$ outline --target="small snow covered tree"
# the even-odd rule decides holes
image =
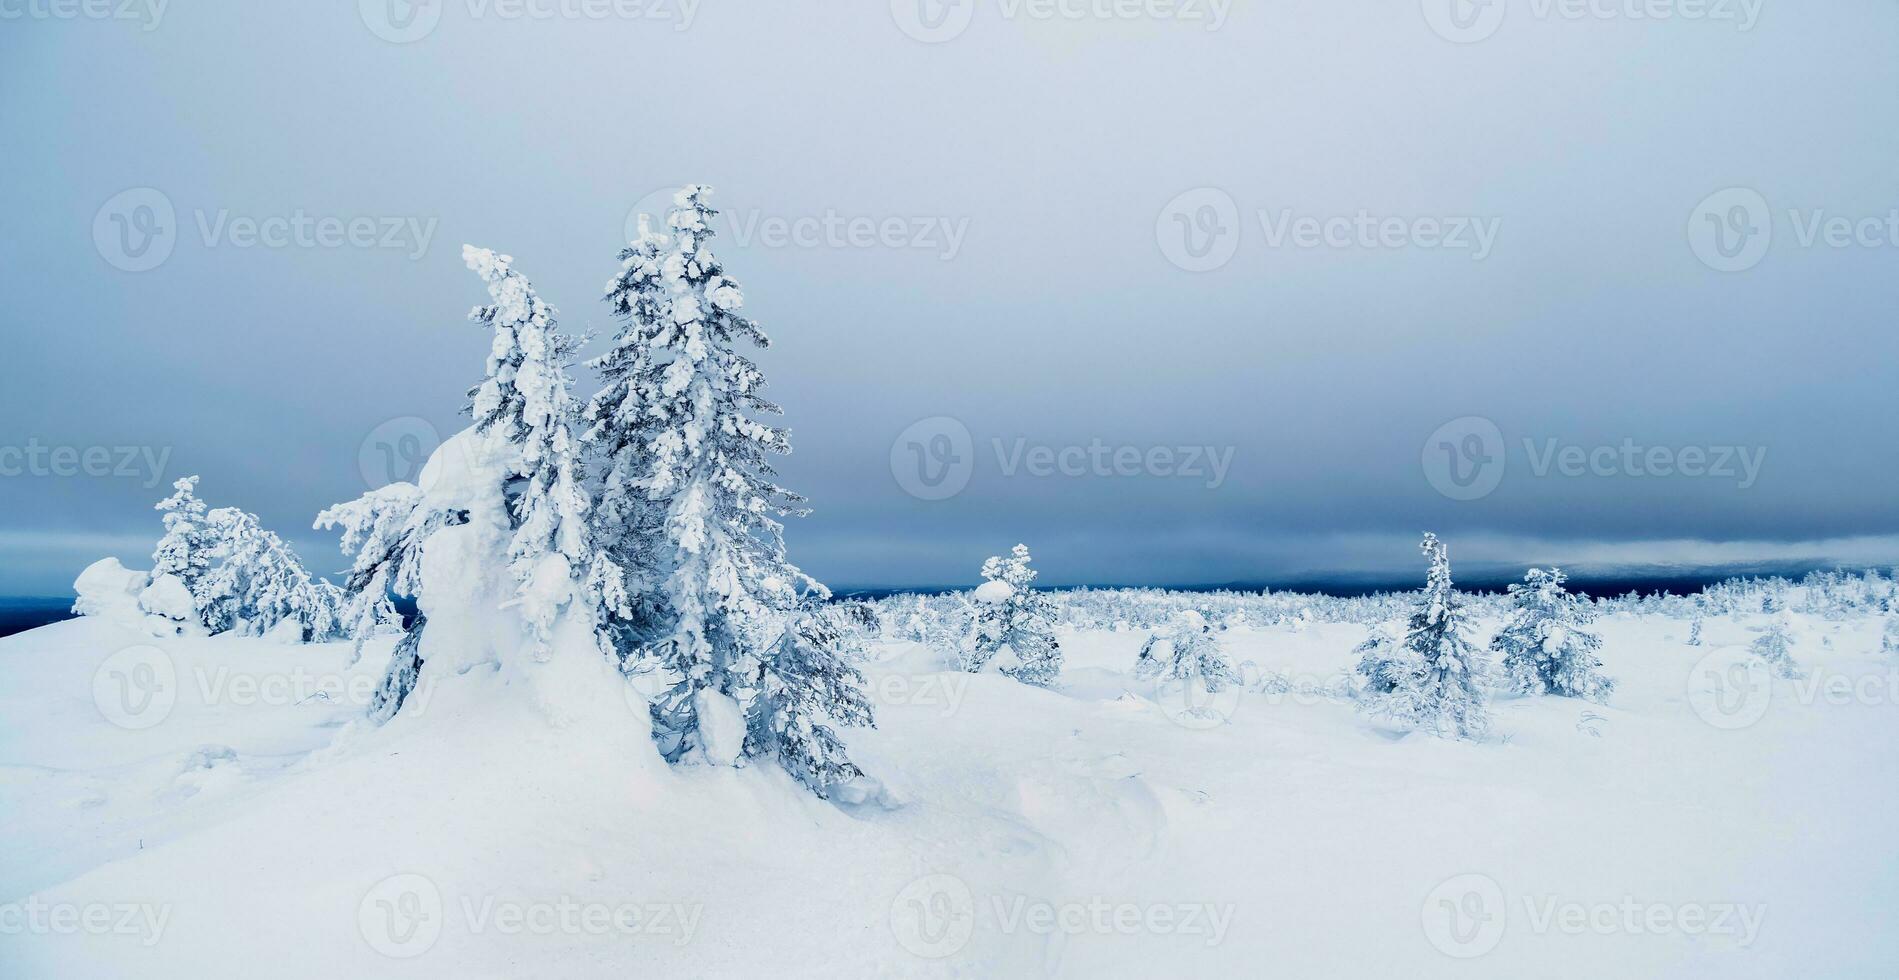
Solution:
[[[1493,639],[1490,648],[1500,656],[1507,682],[1516,690],[1533,695],[1548,694],[1605,702],[1614,689],[1614,680],[1604,675],[1597,655],[1602,639],[1584,628],[1596,619],[1596,612],[1585,597],[1570,593],[1563,587],[1567,576],[1559,569],[1533,569],[1527,571],[1524,582],[1510,584],[1508,591],[1514,607],[1511,619]]]
[[[578,442],[572,430],[578,415],[569,395],[572,382],[567,369],[582,341],[557,330],[556,311],[539,298],[529,281],[512,267],[512,257],[464,245],[464,262],[486,282],[493,304],[473,310],[469,319],[490,326],[494,333],[485,379],[470,391],[470,413],[481,431],[498,428],[519,452],[512,469],[522,482],[510,499],[514,530],[508,549],[510,567],[518,584],[523,616],[533,634],[534,656],[545,660],[554,623],[563,605],[584,591],[574,586],[588,574],[591,558],[587,517],[589,497],[582,485]]]
[[[209,511],[205,523],[213,538],[212,554],[218,562],[198,580],[194,594],[203,624],[214,633],[228,631],[251,636],[263,636],[287,622],[294,623],[300,641],[321,640],[338,636],[337,608],[341,594],[327,582],[312,579],[296,555],[278,535],[262,527],[255,516],[230,506]]]
[[[1886,619],[1882,634],[1881,645],[1881,652],[1888,655],[1899,654],[1899,615]]]
[[[1482,685],[1488,670],[1477,649],[1464,634],[1463,603],[1453,587],[1447,548],[1432,534],[1426,533],[1420,547],[1431,563],[1426,587],[1409,622],[1404,644],[1407,655],[1416,659],[1416,671],[1393,674],[1394,689],[1362,700],[1364,709],[1441,737],[1479,738],[1488,730],[1490,718],[1487,700]]]
[[[419,585],[420,544],[434,528],[447,523],[447,515],[428,515],[421,510],[423,492],[411,483],[395,483],[373,490],[358,499],[323,510],[314,523],[316,529],[342,528],[342,551],[355,556],[342,590],[344,599],[339,611],[341,633],[355,639],[359,655],[363,641],[377,633],[401,627],[401,619],[392,602],[393,597],[414,597]]]
[[[1364,692],[1373,695],[1389,695],[1419,673],[1419,663],[1406,647],[1380,625],[1373,627],[1368,637],[1352,651],[1359,656],[1358,673],[1364,677]]]
[[[1703,629],[1703,615],[1697,611],[1692,621],[1687,645],[1694,646],[1699,646],[1703,645],[1702,633]]]
[[[339,609],[339,627],[344,635],[354,639],[354,657],[360,657],[364,642],[375,633],[402,629],[402,621],[392,602],[393,597],[414,598],[420,594],[421,545],[437,528],[466,522],[466,514],[424,507],[424,491],[411,483],[395,483],[376,489],[353,501],[328,508],[319,514],[314,525],[319,529],[342,528],[341,550],[355,555],[344,584]],[[426,620],[418,615],[398,642],[370,705],[369,716],[380,723],[396,715],[419,681],[423,661],[419,651]]]
[[[154,508],[162,512],[165,531],[153,554],[153,576],[173,575],[180,579],[189,590],[193,588],[210,567],[210,551],[215,537],[206,524],[207,512],[206,505],[194,495],[200,477],[195,475],[178,479],[173,485],[174,493],[157,503]]]
[[[861,682],[831,629],[821,627],[811,611],[829,592],[787,560],[779,517],[803,515],[803,498],[776,484],[768,457],[790,452],[787,431],[756,419],[781,412],[761,394],[766,379],[739,345],[768,346],[767,336],[741,313],[743,293],[713,254],[710,188],[692,184],[678,193],[664,233],[646,231],[621,254],[622,270],[609,286],[607,300],[624,323],[610,351],[594,362],[605,384],[586,406],[587,438],[602,458],[604,474],[594,525],[598,556],[590,565],[589,581],[602,597],[612,641],[630,670],[654,673],[662,689],[650,701],[655,740],[669,762],[692,758],[736,766],[744,759],[773,753],[784,768],[822,796],[833,783],[854,773],[828,723],[869,724],[868,703],[854,697]]]
[[[806,610],[785,630],[762,669],[756,723],[748,726],[744,753],[753,757],[776,755],[786,769],[821,796],[828,796],[831,787],[864,776],[863,771],[850,760],[844,745],[824,719],[840,725],[874,727],[872,707],[861,672],[849,663],[848,651],[855,647],[845,618],[831,606]]]
[[[1222,649],[1218,638],[1201,613],[1186,611],[1179,614],[1166,632],[1153,635],[1144,643],[1137,657],[1135,676],[1144,680],[1181,681],[1199,681],[1208,693],[1218,693],[1240,683],[1240,675]]]
[[[1784,678],[1799,678],[1804,676],[1804,672],[1793,658],[1791,652],[1795,643],[1790,622],[1784,613],[1775,617],[1751,645],[1752,652],[1770,665],[1778,675]]]
[[[1012,651],[1018,663],[1004,672],[1027,684],[1050,686],[1059,676],[1063,655],[1053,631],[1054,607],[1049,598],[1032,588],[1037,572],[1029,567],[1032,558],[1025,544],[1017,544],[1008,558],[997,556],[987,559],[980,573],[986,581],[975,590],[976,610],[973,637],[963,656],[963,669],[973,672],[980,671],[1005,647]]]

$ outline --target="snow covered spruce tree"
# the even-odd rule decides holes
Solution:
[[[1511,584],[1508,590],[1514,609],[1511,618],[1493,639],[1490,648],[1499,654],[1507,682],[1516,690],[1533,695],[1548,694],[1605,702],[1614,689],[1614,680],[1604,675],[1597,655],[1602,638],[1583,629],[1597,617],[1587,598],[1565,591],[1566,575],[1559,569],[1533,569],[1527,571],[1524,582]]]
[[[1013,653],[1016,663],[1003,669],[1005,673],[1025,683],[1047,687],[1058,678],[1064,656],[1053,633],[1054,607],[1049,598],[1032,588],[1037,572],[1029,567],[1032,560],[1028,547],[1018,543],[1009,557],[994,556],[986,560],[981,572],[985,581],[974,593],[976,609],[973,634],[964,651],[962,668],[973,673],[983,670],[1005,647]]]
[[[1447,549],[1434,534],[1426,533],[1420,547],[1431,563],[1426,587],[1410,619],[1403,645],[1406,656],[1415,659],[1415,669],[1394,670],[1389,675],[1394,687],[1387,693],[1371,694],[1360,703],[1365,710],[1441,737],[1480,738],[1488,729],[1490,721],[1487,699],[1482,686],[1488,669],[1479,652],[1464,634],[1463,603],[1453,588]]]
[[[1780,677],[1787,678],[1804,678],[1804,672],[1790,654],[1795,643],[1791,625],[1786,615],[1782,613],[1774,618],[1751,645],[1751,651],[1771,666]]]
[[[567,602],[588,597],[575,583],[588,574],[591,563],[588,521],[589,497],[581,482],[580,445],[573,431],[578,412],[569,395],[572,382],[567,370],[582,340],[557,331],[556,311],[540,299],[527,279],[512,268],[512,257],[465,245],[463,259],[487,284],[493,304],[473,310],[469,318],[494,329],[486,379],[470,390],[470,411],[478,431],[491,431],[517,449],[512,470],[522,482],[508,493],[514,531],[508,545],[509,566],[518,584],[522,614],[533,634],[534,656],[545,660],[555,619]]]
[[[1703,645],[1702,635],[1704,622],[1702,614],[1697,610],[1692,620],[1687,645],[1692,646],[1699,646]]]
[[[231,506],[209,511],[204,522],[213,539],[212,553],[217,563],[197,580],[193,593],[203,624],[214,633],[229,631],[248,636],[263,636],[282,628],[294,630],[297,641],[327,640],[342,634],[337,615],[342,596],[333,585],[310,577],[299,558],[278,535],[262,527],[255,515]]]
[[[169,574],[177,577],[187,589],[194,589],[198,581],[210,567],[210,552],[214,538],[207,524],[207,507],[194,493],[200,477],[195,475],[179,479],[173,483],[174,492],[156,504],[154,509],[163,512],[164,534],[158,542],[153,555],[153,578]]]
[[[1199,612],[1190,610],[1178,613],[1167,631],[1150,636],[1139,650],[1134,674],[1138,679],[1187,682],[1198,680],[1208,693],[1218,693],[1240,683],[1240,675],[1225,653],[1211,627]]]
[[[709,187],[691,184],[678,193],[664,233],[647,230],[621,254],[622,268],[605,297],[624,324],[610,351],[595,361],[605,386],[587,405],[587,439],[603,458],[603,484],[594,525],[601,552],[588,576],[606,600],[610,634],[629,671],[653,678],[651,713],[655,739],[667,761],[690,760],[732,765],[768,755],[820,796],[861,774],[830,726],[873,723],[860,672],[848,663],[836,624],[819,609],[829,592],[787,560],[779,517],[803,515],[802,498],[777,484],[767,457],[790,452],[787,432],[755,418],[781,411],[762,396],[764,376],[738,348],[742,341],[763,348],[770,341],[755,323],[740,314],[743,294],[713,255]]]

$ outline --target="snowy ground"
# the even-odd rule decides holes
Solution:
[[[1173,698],[1128,676],[1142,633],[1064,633],[1068,662],[1059,691],[1032,690],[1001,676],[942,673],[920,646],[881,643],[869,668],[881,727],[848,734],[858,761],[892,787],[895,806],[825,804],[771,770],[665,769],[626,727],[581,712],[556,719],[501,690],[499,676],[463,675],[382,730],[353,723],[388,651],[375,645],[351,671],[348,645],[288,646],[234,638],[153,641],[96,618],[59,623],[0,641],[0,977],[36,977],[1122,976],[1890,976],[1899,947],[1899,840],[1890,823],[1899,806],[1899,664],[1878,654],[1880,621],[1795,618],[1808,681],[1762,680],[1743,655],[1763,617],[1709,618],[1704,647],[1687,646],[1684,621],[1620,615],[1603,620],[1604,660],[1621,685],[1609,707],[1551,698],[1497,701],[1497,734],[1482,745],[1402,735],[1366,721],[1346,702],[1311,693],[1349,670],[1364,627],[1337,625],[1231,631],[1229,651],[1258,665],[1256,690],[1210,705],[1223,724],[1179,717]]]

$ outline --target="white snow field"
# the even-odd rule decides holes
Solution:
[[[425,689],[386,727],[358,720],[392,642],[374,641],[353,669],[350,644],[290,645],[233,637],[156,639],[103,618],[72,620],[0,640],[0,975],[7,978],[863,976],[1674,977],[1891,977],[1899,957],[1899,752],[1894,658],[1880,652],[1884,617],[1792,616],[1804,681],[1768,676],[1746,652],[1765,615],[1707,616],[1703,646],[1688,646],[1686,620],[1619,612],[1601,619],[1602,659],[1619,684],[1607,706],[1554,697],[1496,699],[1494,731],[1480,743],[1401,733],[1356,713],[1343,686],[1366,626],[1302,622],[1233,628],[1221,638],[1235,661],[1253,661],[1248,687],[1188,716],[1168,693],[1131,675],[1144,630],[1060,632],[1067,662],[1055,690],[944,670],[939,655],[909,642],[874,642],[866,670],[878,707],[877,729],[844,731],[856,761],[890,788],[886,801],[822,801],[771,765],[668,768],[648,739],[643,694],[604,671],[588,695],[551,706],[508,694],[509,673],[474,669]],[[1472,637],[1484,644],[1499,622],[1485,615]]]

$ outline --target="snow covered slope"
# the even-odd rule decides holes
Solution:
[[[830,805],[771,767],[670,769],[655,762],[638,690],[607,691],[557,715],[507,691],[509,671],[476,667],[417,693],[422,700],[382,729],[356,722],[389,652],[374,643],[353,668],[348,644],[296,646],[231,637],[158,639],[89,617],[0,639],[0,975],[9,978],[835,976],[1889,976],[1899,944],[1889,924],[1899,899],[1897,662],[1879,653],[1881,621],[1793,617],[1805,681],[1763,676],[1744,655],[1764,616],[1708,618],[1699,648],[1682,620],[1616,614],[1602,620],[1603,660],[1620,685],[1607,707],[1559,698],[1500,699],[1494,736],[1477,744],[1403,735],[1365,720],[1339,692],[1365,627],[1329,623],[1231,630],[1223,639],[1234,661],[1252,661],[1248,687],[1187,716],[1171,692],[1131,677],[1144,632],[1062,632],[1066,664],[1056,690],[941,670],[937,655],[913,643],[876,643],[868,669],[880,728],[848,733],[854,758],[892,788],[892,804]]]

